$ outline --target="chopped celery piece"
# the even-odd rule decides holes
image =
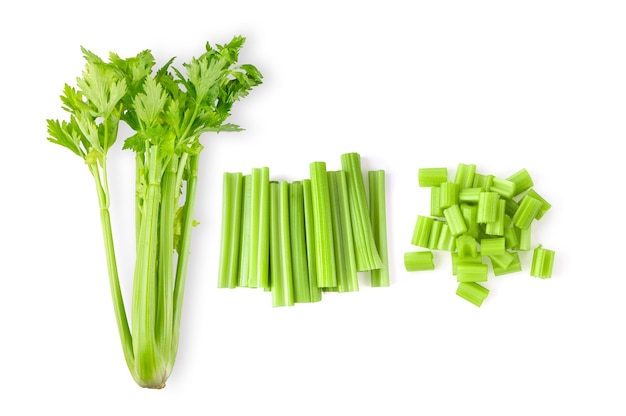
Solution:
[[[271,283],[272,303],[273,307],[292,306],[294,303],[291,252],[289,218],[289,189],[287,181],[270,182],[270,227]]]
[[[331,204],[327,171],[325,162],[317,161],[310,164],[311,187],[314,217],[313,221],[315,232],[315,252],[317,279],[318,287],[337,287],[337,282],[335,256],[335,250],[334,246]]]
[[[518,252],[510,252],[511,257],[511,262],[505,267],[500,263],[499,263],[497,258],[495,262],[493,258],[491,258],[493,271],[495,276],[499,276],[513,273],[520,272],[522,269],[520,258]]]
[[[528,171],[524,168],[508,177],[507,180],[515,183],[515,194],[512,196],[516,196],[533,187],[534,185],[532,178]]]
[[[247,286],[251,288],[269,288],[269,282],[268,276],[269,270],[269,259],[270,209],[270,188],[269,167],[252,168],[250,187],[251,208],[250,225],[250,247],[249,268]]]
[[[469,262],[465,262],[460,258],[458,263],[456,265],[456,274],[458,282],[486,282],[488,279],[488,265],[483,263]]]
[[[456,204],[444,209],[444,216],[450,228],[450,231],[454,237],[460,235],[467,231],[467,227],[464,221],[459,205]]]
[[[328,179],[331,207],[333,230],[333,237],[335,252],[337,283],[337,288],[338,292],[351,292],[359,290],[357,269],[355,251],[350,213],[348,192],[345,171],[328,171]]]
[[[418,215],[411,242],[414,245],[419,247],[428,248],[431,229],[432,225],[435,220],[434,218]]]
[[[533,253],[531,270],[530,274],[534,277],[538,277],[544,279],[551,278],[555,255],[555,251],[544,248],[540,245],[534,249]]]
[[[457,272],[457,265],[462,262],[463,263],[473,263],[482,264],[482,256],[478,255],[461,257],[458,252],[451,254],[452,266],[452,275],[456,276]]]
[[[221,250],[219,263],[218,282],[218,288],[235,288],[238,282],[239,252],[240,248],[241,226],[241,216],[243,192],[243,175],[239,172],[225,172],[223,176],[222,217],[221,244]]]
[[[516,201],[512,199],[506,199],[505,212],[505,214],[511,217],[513,217],[515,213],[519,207],[519,203]]]
[[[492,222],[486,223],[485,228],[485,233],[489,235],[502,236],[504,235],[505,221],[506,216],[505,215],[506,202],[503,198],[498,201],[498,205],[496,213],[496,220]]]
[[[441,206],[441,189],[440,185],[435,187],[431,187],[431,194],[430,215],[436,217],[443,217],[443,210]]]
[[[432,251],[418,251],[416,252],[406,252],[404,255],[404,262],[406,270],[410,272],[417,271],[434,270],[434,266],[433,257]]]
[[[480,188],[485,192],[491,191],[490,190],[490,189],[493,183],[494,177],[494,175],[485,175],[476,173],[474,177],[474,182],[472,186],[472,187],[476,187]]]
[[[494,177],[493,182],[490,188],[490,191],[498,193],[501,197],[508,199],[512,198],[515,194],[516,188],[516,184],[509,180]]]
[[[543,203],[539,200],[527,194],[521,199],[520,204],[518,209],[513,217],[513,222],[519,229],[525,230],[530,227],[532,222],[536,217],[539,212],[543,207]]]
[[[478,251],[477,246],[477,242],[475,238],[467,234],[464,234],[456,238],[456,245],[458,256],[461,258],[469,257],[473,257],[477,256]]]
[[[498,193],[494,192],[486,191],[481,193],[479,196],[477,219],[477,223],[488,223],[496,221],[497,219],[499,208],[500,207],[499,202],[500,197]]]
[[[386,287],[390,286],[389,264],[388,251],[386,214],[386,197],[385,174],[384,170],[368,171],[370,211],[372,224],[376,246],[382,262],[382,268],[370,270],[371,282],[371,287]]]
[[[443,223],[438,241],[437,248],[438,250],[452,252],[456,249],[456,239],[450,231],[449,225],[447,223]]]
[[[295,181],[289,184],[289,221],[291,250],[293,289],[294,303],[307,303],[311,302],[311,293],[306,244],[304,193],[302,181]]]
[[[461,282],[458,286],[456,293],[459,296],[479,307],[480,307],[489,294],[489,290],[482,286],[477,283],[471,282]]]
[[[437,249],[442,228],[445,223],[436,219],[432,222],[432,226],[430,231],[429,240],[428,244],[426,248],[433,250]]]
[[[503,254],[506,250],[504,237],[495,237],[491,238],[485,238],[480,240],[480,251],[481,255],[486,256],[493,256]]]
[[[310,179],[303,179],[302,184],[304,204],[305,226],[305,239],[307,254],[307,260],[309,276],[309,285],[311,302],[319,302],[322,298],[322,292],[318,285],[316,255],[315,231],[314,220],[313,199]]]
[[[515,227],[510,227],[510,226],[506,228],[505,228],[504,232],[505,244],[506,249],[515,249],[518,247],[519,243],[519,239],[517,231],[516,231]]]
[[[532,228],[530,227],[524,230],[518,229],[520,228],[515,227],[515,228],[518,233],[518,245],[515,250],[522,251],[529,251],[531,246],[531,232]]]
[[[444,182],[440,184],[440,208],[444,210],[449,207],[458,203],[459,185],[455,183],[451,182]]]
[[[418,182],[420,187],[437,187],[442,183],[448,181],[448,173],[447,168],[443,167],[444,168],[420,168],[418,171]]]
[[[506,250],[500,254],[492,255],[487,255],[491,261],[493,266],[505,269],[513,262],[514,258],[513,254]]]
[[[473,187],[475,177],[476,169],[476,164],[465,164],[459,163],[456,172],[454,181],[459,187],[461,189]]]
[[[355,245],[357,269],[361,271],[373,270],[382,267],[382,262],[376,247],[369,210],[368,203],[361,165],[360,156],[358,153],[352,152],[350,153],[345,153],[341,155],[341,166],[346,175],[350,204],[350,209]]]
[[[469,188],[464,188],[459,191],[459,202],[464,203],[478,203],[480,193],[482,192],[482,188],[476,187]]]
[[[551,208],[551,204],[547,201],[539,194],[533,189],[530,189],[527,193],[526,195],[532,197],[537,200],[541,201],[542,205],[534,219],[538,220],[541,219],[546,212]]]
[[[463,216],[464,221],[467,227],[467,232],[465,232],[475,238],[478,238],[480,234],[480,226],[477,221],[477,214],[478,210],[476,205],[471,205],[467,203],[464,203],[460,205],[461,212]]]

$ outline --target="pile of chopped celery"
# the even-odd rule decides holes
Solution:
[[[385,287],[390,285],[388,262],[385,192],[385,171],[373,170],[364,175],[359,154],[354,152],[341,155],[341,170],[328,170],[325,162],[318,161],[310,163],[310,177],[295,181],[271,180],[268,167],[253,168],[250,173],[224,172],[223,186],[221,250],[218,277],[218,288],[234,288],[238,287],[257,288],[271,292],[273,307],[292,306],[296,303],[309,303],[321,301],[323,292],[355,292],[359,290],[359,272],[369,272],[372,287]]]
[[[407,252],[404,257],[406,271],[431,270],[435,268],[432,250],[451,252],[452,272],[457,278],[458,286],[456,294],[479,307],[490,293],[485,285],[489,276],[489,263],[494,276],[500,276],[522,271],[519,251],[531,251],[531,230],[534,223],[542,218],[551,206],[534,188],[532,177],[526,169],[521,169],[505,179],[477,172],[475,164],[459,164],[453,179],[448,178],[448,169],[444,167],[419,169],[418,176],[419,187],[430,187],[430,215],[418,215],[411,241],[413,245],[427,250]],[[538,245],[533,251],[530,275],[544,279],[551,278],[555,252]]]

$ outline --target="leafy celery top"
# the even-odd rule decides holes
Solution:
[[[202,148],[200,137],[204,132],[241,131],[239,126],[226,122],[234,103],[247,95],[252,88],[262,83],[262,75],[253,65],[236,63],[245,38],[236,35],[228,44],[211,46],[207,42],[204,54],[184,64],[184,73],[173,66],[174,58],[154,72],[155,59],[149,49],[125,60],[112,52],[107,62],[88,50],[81,48],[87,64],[75,87],[65,85],[61,96],[62,108],[69,113],[69,120],[47,120],[48,140],[67,148],[84,160],[94,179],[99,203],[109,279],[117,324],[127,365],[135,381],[142,387],[162,388],[171,373],[177,353],[186,274],[189,257],[199,158]],[[128,319],[120,287],[109,211],[110,197],[107,169],[107,154],[116,141],[121,121],[126,123],[135,133],[124,140],[123,148],[136,152],[136,255],[130,315]]]

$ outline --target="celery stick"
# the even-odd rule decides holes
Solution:
[[[458,286],[456,294],[477,306],[480,307],[489,294],[489,290],[475,282],[461,282]]]
[[[444,223],[441,228],[440,235],[438,240],[437,249],[444,251],[453,252],[456,248],[456,239],[450,231],[449,225],[446,223]]]
[[[318,280],[316,251],[315,232],[314,220],[313,199],[310,179],[303,179],[302,184],[304,208],[305,239],[307,255],[307,261],[309,276],[309,285],[311,302],[319,302],[322,298],[322,292],[318,285]]]
[[[459,191],[459,202],[464,203],[468,203],[477,204],[478,202],[480,193],[483,191],[482,188],[476,187],[469,188],[464,188]]]
[[[502,199],[497,200],[496,220],[491,222],[486,223],[485,228],[485,233],[489,235],[496,236],[504,236],[505,220],[506,200]]]
[[[444,168],[420,168],[418,171],[418,182],[420,187],[438,187],[442,183],[448,181],[448,173],[447,168],[443,167]]]
[[[333,230],[333,239],[335,251],[337,283],[337,288],[338,292],[353,292],[359,290],[358,276],[352,226],[351,221],[345,170],[329,171],[327,175],[328,179],[331,207]]]
[[[293,283],[294,303],[307,303],[311,302],[311,292],[307,256],[305,230],[304,194],[302,181],[295,181],[289,184],[289,219]]]
[[[313,206],[313,219],[315,239],[315,254],[317,278],[318,287],[322,288],[327,287],[337,287],[337,278],[335,254],[333,235],[332,214],[327,171],[325,162],[318,161],[310,163],[311,186],[311,190]]]
[[[555,251],[544,248],[540,245],[534,249],[533,254],[530,276],[546,279],[551,278],[552,274],[553,267],[555,255]]]
[[[477,254],[472,256],[467,256],[461,257],[458,253],[454,252],[456,253],[451,253],[452,269],[452,275],[456,276],[457,272],[457,265],[460,263],[471,263],[482,264],[482,256]]]
[[[270,251],[271,283],[272,303],[273,307],[292,306],[294,302],[292,270],[291,253],[289,218],[289,187],[286,181],[270,182]]]
[[[495,255],[489,255],[488,257],[491,261],[494,269],[497,267],[501,269],[505,269],[509,267],[514,260],[514,255],[510,252],[505,250],[503,253]]]
[[[444,182],[440,184],[440,208],[444,210],[449,207],[458,203],[459,201],[459,185],[455,183],[451,182]]]
[[[222,221],[221,244],[221,251],[219,264],[218,281],[218,288],[235,288],[237,285],[239,261],[239,254],[241,230],[241,221],[243,178],[242,173],[238,172],[225,172],[223,176]]]
[[[477,214],[478,210],[475,204],[462,203],[460,207],[463,218],[467,228],[467,232],[465,232],[475,238],[478,238],[480,234],[480,226],[477,221]]]
[[[436,250],[438,246],[439,240],[444,223],[444,221],[434,220],[430,231],[429,240],[427,247],[430,250]]]
[[[251,244],[250,246],[251,230],[252,202],[251,197],[251,175],[243,175],[242,194],[242,209],[241,213],[242,223],[240,227],[241,232],[240,239],[240,255],[237,287],[247,287],[250,270]]]
[[[357,152],[341,154],[341,163],[342,169],[346,173],[350,204],[350,209],[352,220],[353,233],[355,241],[356,259],[358,271],[364,271],[382,268],[382,262],[379,254],[377,251],[372,227],[362,169],[361,168],[360,156]]]
[[[370,271],[371,283],[371,287],[386,287],[390,286],[388,248],[387,231],[386,198],[385,170],[368,171],[370,211],[376,247],[381,259],[382,267]]]
[[[269,168],[263,167],[261,168],[253,168],[251,174],[251,201],[250,248],[248,287],[253,288],[269,288],[269,263],[270,205],[270,181]]]
[[[434,270],[433,254],[432,251],[419,251],[415,252],[406,252],[404,255],[404,262],[406,270],[410,272],[430,270]]]
[[[514,227],[518,234],[518,245],[516,249],[519,251],[529,251],[531,246],[531,233],[532,227],[522,230],[517,227]]]

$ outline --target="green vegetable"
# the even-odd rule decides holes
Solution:
[[[385,170],[375,170],[368,172],[369,196],[369,202],[372,225],[373,232],[377,250],[381,259],[382,266],[378,269],[374,269],[370,271],[372,287],[390,287],[389,265],[387,235]]]
[[[405,267],[407,271],[418,271],[433,270],[434,268],[433,255],[432,251],[417,251],[415,252],[408,252],[404,254],[404,261]]]
[[[199,157],[203,148],[199,139],[205,132],[240,131],[238,126],[226,123],[233,104],[262,82],[262,76],[253,65],[236,65],[239,52],[246,39],[236,36],[227,44],[213,47],[207,44],[204,54],[184,64],[185,73],[173,67],[173,58],[154,73],[155,59],[148,49],[126,60],[111,52],[108,62],[83,48],[86,66],[75,87],[65,85],[61,99],[64,108],[69,114],[69,121],[47,120],[49,140],[68,149],[83,159],[93,177],[98,197],[108,270],[115,314],[126,362],[133,377],[140,386],[151,388],[163,388],[172,370],[177,354],[185,283],[189,256],[198,178]],[[135,133],[124,141],[123,148],[136,152],[136,228],[136,257],[130,323],[121,293],[109,211],[112,196],[109,187],[107,158],[118,137],[119,125],[123,120]]]
[[[235,288],[237,285],[239,261],[240,242],[241,230],[241,213],[243,193],[243,177],[241,173],[232,173],[226,172],[223,177],[223,197],[221,245],[222,249],[220,257],[218,288]]]
[[[446,168],[419,168],[419,187],[431,187],[430,216],[418,215],[411,240],[411,244],[431,250],[447,251],[451,253],[453,274],[460,283],[456,294],[476,305],[480,306],[489,293],[488,289],[476,283],[488,281],[490,263],[495,277],[522,271],[522,265],[518,251],[530,251],[532,224],[542,218],[552,205],[533,188],[534,184],[528,172],[524,168],[505,179],[493,175],[477,172],[476,165],[459,164],[452,183],[448,178]],[[554,252],[538,247],[534,252],[531,276],[551,278]],[[425,259],[433,254],[417,254],[410,252],[405,254],[405,266],[408,271],[429,270],[431,264]]]
[[[273,303],[273,307],[290,306],[294,304],[290,231],[289,216],[289,184],[285,181],[279,181],[270,183],[270,250],[271,260],[269,264],[271,267],[271,290]]]

